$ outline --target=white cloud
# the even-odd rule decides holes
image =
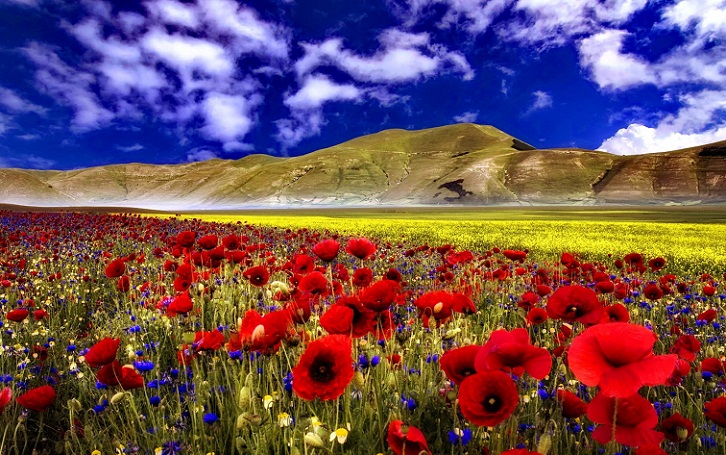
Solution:
[[[170,35],[157,27],[145,35],[141,42],[143,47],[171,67],[184,74],[190,80],[194,71],[209,75],[227,77],[231,76],[235,69],[233,58],[227,52],[222,45],[208,40],[178,34]]]
[[[581,65],[590,71],[594,80],[601,89],[621,90],[630,87],[656,82],[657,78],[647,62],[633,55],[621,53],[623,41],[628,35],[625,31],[611,29],[600,32],[581,41],[579,48]]]
[[[206,161],[207,160],[220,158],[220,155],[218,153],[208,149],[202,148],[197,148],[199,149],[194,149],[188,152],[186,157],[188,162]]]
[[[630,155],[673,150],[695,146],[726,139],[726,119],[723,115],[726,110],[726,91],[706,90],[694,94],[684,95],[680,100],[683,106],[675,115],[669,115],[660,120],[655,127],[649,127],[640,123],[634,123],[617,131],[612,137],[605,140],[598,149],[621,155]]]
[[[288,33],[285,27],[261,20],[256,12],[250,8],[243,6],[232,0],[198,0],[198,7],[209,25],[216,33],[228,35],[234,38],[232,46],[237,53],[253,53],[270,58],[284,61],[288,59],[289,46],[287,42]]]
[[[325,123],[320,109],[307,112],[293,112],[292,118],[282,119],[275,122],[278,129],[276,137],[285,149],[293,147],[299,143],[305,138],[319,135],[322,127]]]
[[[253,123],[250,112],[254,102],[242,96],[217,93],[208,93],[202,104],[203,113],[205,120],[205,124],[201,131],[205,136],[225,142],[225,150],[237,149],[243,145],[239,142],[249,131]]]
[[[0,136],[4,135],[8,130],[12,128],[11,123],[11,118],[8,116],[0,112]]]
[[[95,129],[110,122],[114,118],[114,114],[103,106],[91,87],[97,82],[94,74],[73,68],[61,60],[55,52],[48,47],[33,41],[23,50],[27,57],[36,64],[39,68],[35,76],[36,82],[42,90],[73,110],[72,128],[80,132]]]
[[[25,140],[27,141],[40,139],[41,136],[37,134],[24,134],[16,136],[18,139]]]
[[[57,164],[55,161],[34,155],[30,154],[17,154],[14,156],[0,157],[0,168],[38,169],[51,169]]]
[[[361,96],[361,91],[353,85],[347,84],[336,84],[324,75],[314,75],[306,78],[300,90],[293,95],[286,98],[284,103],[294,110],[304,110],[317,108],[330,101],[353,100],[358,100]]]
[[[123,152],[130,152],[142,150],[146,147],[138,143],[129,146],[125,146],[117,145],[116,147],[117,149]]]
[[[461,114],[453,117],[453,120],[458,123],[475,123],[477,119],[479,113],[477,112],[472,111],[468,111]]]
[[[196,29],[200,23],[197,9],[192,5],[186,4],[173,0],[153,0],[145,3],[146,9],[150,12],[153,17],[162,21],[167,24],[182,26],[192,29]]]
[[[331,38],[319,44],[302,43],[305,54],[294,66],[299,76],[303,76],[324,65],[333,65],[344,71],[357,81],[372,83],[395,83],[412,82],[422,78],[437,74],[447,69],[451,69],[464,75],[465,80],[473,79],[474,73],[463,54],[449,51],[445,46],[430,44],[430,37],[427,33],[413,34],[394,29],[389,29],[380,34],[378,38],[383,47],[371,56],[362,56],[343,48],[343,41],[339,38]]]
[[[532,93],[534,100],[532,104],[525,112],[525,115],[528,115],[535,111],[547,108],[552,106],[553,102],[551,95],[546,92],[542,91],[536,91]]]
[[[14,113],[35,113],[40,115],[44,115],[48,110],[19,96],[14,91],[0,86],[0,106],[2,106]]]
[[[726,35],[726,0],[681,0],[676,3],[665,8],[662,14],[663,20],[663,24],[678,28],[685,32],[693,33],[700,41],[706,41]]]

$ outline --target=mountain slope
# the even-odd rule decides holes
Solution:
[[[263,155],[251,155],[239,160],[217,160],[177,165],[122,164],[67,171],[33,171],[17,169],[0,169],[0,203],[36,206],[90,206],[155,208],[171,210],[281,205],[521,204],[665,203],[726,202],[726,141],[672,152],[626,157],[595,151],[576,149],[539,150],[491,126],[458,124],[416,131],[388,130],[361,137],[299,157],[280,158]]]

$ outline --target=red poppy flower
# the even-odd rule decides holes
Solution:
[[[358,338],[366,335],[375,329],[376,319],[376,313],[368,309],[356,297],[342,297],[334,304],[330,306],[320,318],[320,324],[329,334],[337,334],[348,335]]]
[[[678,413],[674,413],[674,414],[664,419],[660,424],[659,428],[664,434],[667,440],[678,443],[686,440],[691,437],[694,431],[694,426],[691,420]]]
[[[400,285],[395,281],[386,279],[377,282],[361,291],[359,295],[360,301],[369,309],[376,312],[380,312],[389,308],[391,304],[395,301],[398,295],[402,290]]]
[[[705,410],[704,412],[705,416],[719,426],[726,428],[726,396],[721,396],[705,403],[704,406]]]
[[[268,283],[269,277],[269,273],[266,267],[262,266],[255,266],[244,271],[243,276],[249,280],[252,285],[259,287],[263,286]]]
[[[12,398],[12,391],[13,390],[8,387],[4,387],[0,393],[0,415],[2,415],[6,407],[10,402]]]
[[[325,275],[318,271],[315,271],[302,277],[298,285],[298,289],[302,292],[308,294],[325,296],[330,294],[330,288],[328,280]]]
[[[126,275],[125,275],[121,277],[120,278],[117,283],[117,289],[121,292],[127,292],[129,291],[131,286],[130,277]]]
[[[387,441],[391,449],[397,455],[419,455],[422,453],[431,455],[424,435],[418,428],[404,423],[400,420],[393,420],[389,426],[387,436]]]
[[[125,262],[121,259],[115,259],[108,264],[105,270],[105,274],[107,278],[116,278],[120,277],[124,274],[126,269]]]
[[[211,250],[218,246],[219,241],[218,236],[211,234],[200,237],[197,241],[197,245],[204,250]]]
[[[298,364],[292,369],[293,381],[293,390],[301,399],[310,400],[317,398],[323,400],[330,400],[337,399],[343,392],[354,376],[354,370],[352,358],[352,342],[350,338],[344,335],[327,335],[310,343],[299,359]]]
[[[333,239],[327,239],[320,242],[313,246],[312,252],[319,257],[322,261],[329,262],[333,261],[337,257],[340,247],[340,243]]]
[[[292,259],[292,269],[294,274],[299,274],[303,275],[307,274],[311,272],[315,269],[315,263],[313,258],[305,254],[295,254]]]
[[[120,338],[104,338],[98,342],[88,350],[84,357],[87,364],[92,367],[99,367],[111,363],[116,359],[118,348],[120,344]]]
[[[242,320],[239,333],[231,337],[227,345],[227,349],[231,351],[243,349],[265,353],[275,352],[288,330],[292,325],[291,314],[287,311],[283,310],[270,312],[262,316],[255,310],[248,310]]]
[[[655,272],[660,270],[664,267],[666,263],[665,259],[661,257],[656,257],[658,258],[651,259],[648,263],[648,264],[651,269],[651,271]]]
[[[222,244],[226,250],[239,250],[242,246],[240,237],[234,234],[230,234],[222,238]]]
[[[47,385],[32,389],[21,395],[16,398],[16,402],[27,409],[42,412],[52,405],[56,398],[56,392],[51,386]]]
[[[48,317],[48,313],[46,310],[42,309],[38,309],[33,312],[33,319],[37,321],[42,320]]]
[[[449,380],[459,385],[469,376],[477,372],[474,365],[475,359],[481,348],[479,345],[470,345],[446,351],[440,359],[440,365]]]
[[[506,249],[501,253],[507,258],[513,261],[522,261],[526,258],[527,254],[525,251],[513,250]]]
[[[18,308],[11,311],[6,314],[6,318],[11,321],[17,322],[21,322],[27,318],[29,314],[28,310],[24,308]]]
[[[663,297],[663,292],[657,284],[650,284],[643,289],[643,294],[647,299],[652,300],[658,300]]]
[[[658,423],[658,417],[655,409],[649,401],[637,393],[624,398],[609,397],[600,392],[591,402],[588,407],[587,416],[591,421],[600,424],[592,434],[593,439],[602,444],[606,444],[611,441],[614,435],[617,442],[624,445],[636,447],[653,444],[659,444],[664,438],[664,434],[654,430]]]
[[[573,393],[563,389],[557,389],[557,400],[562,409],[563,416],[567,418],[576,418],[582,416],[587,412],[588,405],[581,399]]]
[[[549,316],[554,319],[561,319],[567,322],[571,322],[578,321],[586,325],[597,324],[600,320],[602,316],[603,310],[602,304],[598,298],[596,293],[590,289],[580,286],[572,285],[558,288],[548,299],[546,308]]]
[[[716,318],[717,314],[716,310],[712,309],[708,309],[697,316],[697,320],[700,320],[705,321],[709,323],[713,321]]]
[[[166,311],[168,316],[174,316],[177,314],[185,314],[193,309],[193,303],[189,294],[185,292],[184,293],[177,295],[168,306]]]
[[[192,346],[196,352],[205,351],[213,351],[222,347],[225,343],[225,337],[220,331],[216,330],[210,331],[199,331],[195,333],[195,338]]]
[[[537,325],[543,323],[548,319],[548,315],[546,310],[541,308],[533,308],[528,312],[526,317],[528,324],[533,325]]]
[[[366,287],[370,285],[373,280],[373,273],[371,269],[366,267],[355,269],[353,274],[352,281],[353,286],[360,288]]]
[[[630,316],[626,306],[620,303],[616,303],[604,307],[604,312],[603,317],[601,322],[605,323],[610,322],[629,322]]]
[[[604,396],[627,397],[633,395],[644,385],[651,386],[664,384],[672,372],[677,359],[676,355],[653,356],[652,349],[656,339],[653,333],[643,326],[627,323],[616,322],[594,326],[587,329],[573,340],[568,351],[568,361],[570,369],[581,382],[592,387],[599,386]]]
[[[542,379],[550,373],[552,362],[552,358],[549,352],[545,349],[534,346],[530,343],[529,335],[527,329],[517,328],[509,332],[505,329],[496,330],[491,335],[488,341],[482,347],[475,360],[475,367],[477,372],[489,370],[502,370],[521,377],[524,372],[537,379]]]
[[[699,351],[701,347],[701,342],[692,335],[688,334],[684,334],[679,337],[669,352],[676,354],[681,358],[691,362],[696,359],[696,355]]]
[[[132,366],[122,366],[118,360],[114,360],[113,362],[103,366],[97,373],[96,376],[98,381],[108,386],[113,386],[120,385],[124,390],[128,390],[143,387],[144,383],[143,378]]]
[[[176,238],[176,243],[180,246],[184,248],[188,248],[194,245],[196,237],[196,232],[190,231],[183,231],[178,234]]]
[[[519,401],[519,397],[515,383],[508,375],[500,371],[484,371],[468,376],[459,387],[459,405],[463,416],[475,425],[493,427],[507,419],[514,411]]]
[[[374,254],[376,250],[376,246],[369,240],[365,238],[353,238],[348,241],[346,248],[347,253],[362,260],[368,258]]]

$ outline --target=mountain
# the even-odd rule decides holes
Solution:
[[[618,156],[603,152],[578,149],[538,149],[491,126],[457,124],[416,131],[394,129],[356,138],[335,146],[292,158],[253,155],[237,160],[215,160],[175,165],[122,164],[67,171],[0,169],[0,203],[32,206],[127,207],[178,210],[279,206],[328,205],[509,204],[684,204],[726,202],[726,141],[670,152],[633,156]]]

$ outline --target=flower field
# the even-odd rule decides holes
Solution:
[[[723,335],[726,270],[725,226],[717,224],[562,222],[555,221],[387,220],[219,216],[198,217],[0,212],[0,454],[311,454],[315,453],[390,454],[627,454],[726,453],[726,372]]]

